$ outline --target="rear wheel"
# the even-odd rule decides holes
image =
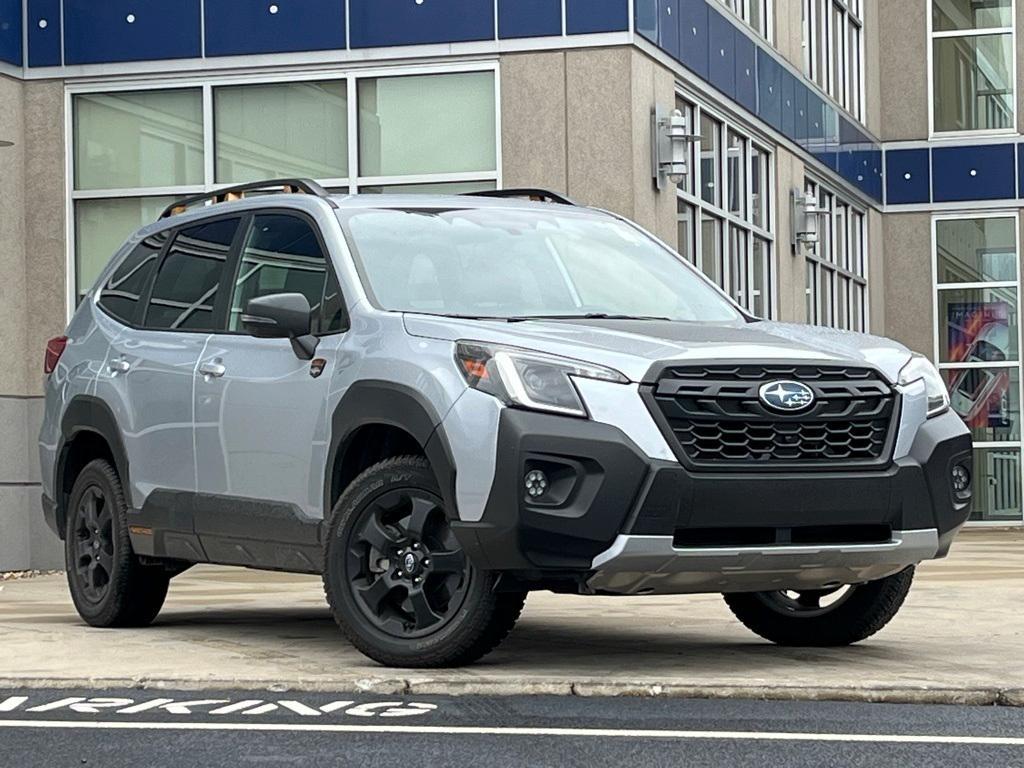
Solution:
[[[764,638],[780,645],[822,647],[848,645],[866,639],[880,630],[894,617],[903,604],[913,580],[914,566],[899,573],[873,582],[830,589],[725,594],[725,599],[732,612],[747,628]]]
[[[438,667],[463,665],[476,660],[497,646],[511,630],[523,607],[525,592],[495,592],[496,575],[474,567],[463,552],[451,528],[434,476],[424,458],[411,456],[388,459],[366,470],[348,487],[331,514],[325,551],[324,586],[330,607],[339,626],[362,653],[385,665],[406,667]]]
[[[70,497],[65,542],[67,577],[72,598],[79,615],[89,624],[99,627],[137,627],[149,625],[160,611],[168,590],[169,576],[163,569],[141,565],[132,551],[127,527],[127,507],[122,486],[114,468],[106,460],[95,460],[86,465],[75,480]]]

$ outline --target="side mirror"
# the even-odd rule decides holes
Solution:
[[[312,359],[319,340],[311,334],[311,307],[305,296],[298,293],[280,293],[255,298],[249,301],[241,318],[242,327],[252,336],[259,338],[288,338],[297,356],[304,360]]]

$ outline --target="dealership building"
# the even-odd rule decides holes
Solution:
[[[58,567],[61,547],[42,522],[35,439],[41,418],[42,354],[120,242],[177,198],[259,178],[310,177],[339,192],[461,191],[538,186],[628,216],[669,243],[757,316],[892,336],[937,362],[976,441],[976,525],[1022,525],[1020,286],[1024,145],[1016,0],[149,0],[0,0],[0,503],[0,570]]]

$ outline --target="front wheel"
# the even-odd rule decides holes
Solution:
[[[358,650],[384,665],[402,667],[446,667],[472,663],[497,646],[511,630],[522,609],[526,593],[496,591],[496,574],[475,568],[463,552],[451,528],[435,478],[425,458],[409,456],[385,460],[362,473],[344,492],[331,514],[325,546],[324,587],[335,620]]]
[[[786,646],[824,647],[849,645],[868,638],[886,626],[901,608],[912,583],[915,570],[912,566],[899,573],[873,582],[830,589],[725,594],[725,600],[735,616],[750,630],[769,641]]]

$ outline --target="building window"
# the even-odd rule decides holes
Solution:
[[[862,7],[863,0],[803,0],[803,38],[805,75],[816,83],[841,106],[857,119],[864,121],[864,41]]]
[[[818,199],[818,207],[825,212],[819,222],[819,238],[817,244],[806,251],[806,319],[808,323],[865,333],[869,328],[868,311],[866,214],[816,181],[806,180],[806,192]]]
[[[1019,338],[1018,216],[995,213],[964,218],[938,217],[934,220],[934,260],[936,323],[935,358],[950,391],[951,406],[970,428],[974,440],[975,486],[972,519],[987,522],[1022,522],[1021,485],[1021,436],[1020,423],[1021,381]]]
[[[772,28],[773,0],[718,0],[757,32],[761,37],[770,42],[772,41]]]
[[[769,149],[744,130],[698,104],[679,97],[676,105],[686,115],[689,125],[699,127],[700,140],[692,151],[689,174],[677,186],[678,249],[685,258],[698,267],[753,315],[766,318],[775,317],[774,283],[776,274],[772,192],[773,186],[773,155]]]
[[[931,57],[932,133],[968,133],[992,131],[1012,131],[1015,127],[1015,32],[1013,0],[932,0],[930,23],[932,43]]]
[[[175,199],[226,185],[279,177],[313,177],[330,189],[342,192],[454,193],[496,188],[499,179],[495,67],[486,65],[466,72],[395,74],[385,71],[266,81],[211,78],[198,87],[150,86],[141,90],[103,90],[93,86],[72,88],[73,139],[72,216],[76,299],[87,292],[106,263],[132,232],[155,219]]]

